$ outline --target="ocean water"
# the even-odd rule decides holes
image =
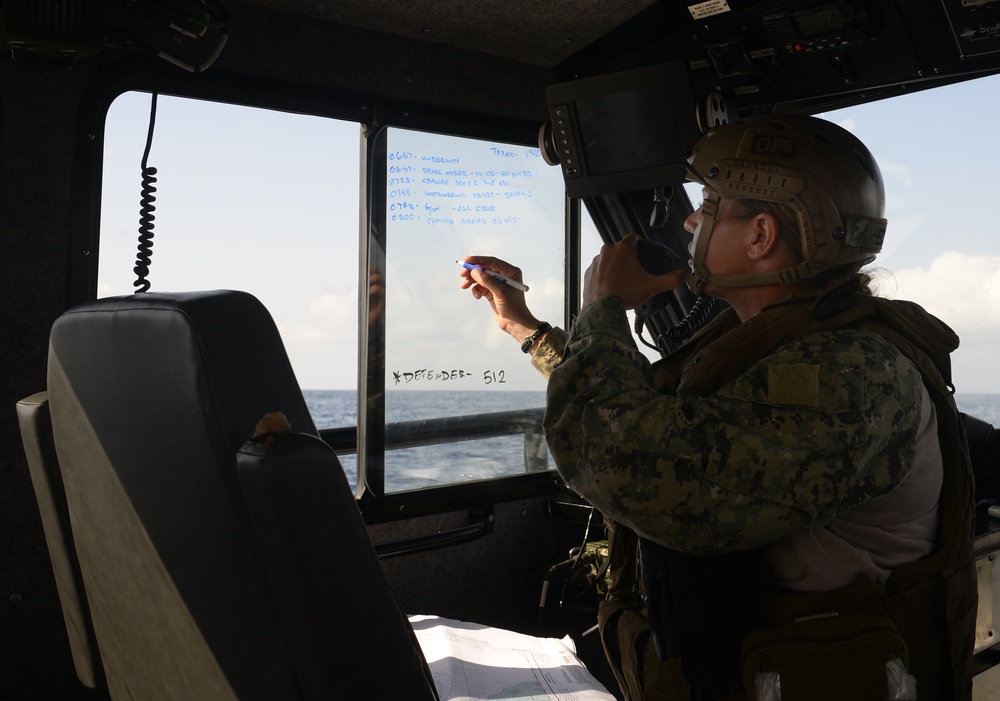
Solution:
[[[404,447],[387,451],[385,458],[386,491],[398,491],[525,473],[526,440],[529,448],[537,452],[538,436],[527,438],[522,434],[509,435],[441,443],[433,445]],[[448,391],[390,391],[386,392],[386,422],[391,425],[400,422],[413,422],[524,409],[541,409],[545,402],[545,392],[490,391],[486,392]],[[303,394],[317,428],[357,426],[357,394],[351,390],[304,390]],[[341,455],[340,460],[351,484],[356,483],[356,456]]]
[[[521,473],[525,471],[526,438],[522,435],[511,435],[424,446],[408,447],[387,451],[385,468],[387,491],[398,491]],[[387,392],[387,423],[418,421],[435,418],[544,407],[544,392],[505,392],[391,391]],[[327,428],[357,426],[357,396],[354,390],[305,390],[303,394],[317,427]],[[955,397],[959,410],[1000,427],[1000,394],[960,394]],[[356,483],[356,459],[354,455],[341,455],[340,459],[351,485]]]
[[[956,394],[955,399],[960,411],[985,421],[1000,428],[1000,394]]]

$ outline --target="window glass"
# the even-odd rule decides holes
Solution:
[[[148,165],[156,167],[154,237],[148,278],[153,292],[228,288],[248,291],[260,299],[274,317],[301,387],[318,427],[355,426],[357,410],[357,346],[360,126],[355,123],[160,95]],[[100,297],[134,293],[141,186],[141,165],[150,117],[150,94],[126,92],[111,105],[106,122],[98,292]],[[353,455],[340,457],[353,482],[355,459]]]
[[[459,262],[467,255],[494,255],[522,268],[528,304],[536,316],[561,326],[564,304],[565,197],[561,171],[545,164],[536,148],[392,128],[386,133],[385,320],[385,423],[389,449],[385,456],[385,490],[394,491],[521,473],[550,466],[538,428],[546,383],[514,341],[497,327],[486,300],[477,300],[460,287]],[[482,432],[502,435],[468,440]]]
[[[996,163],[1000,161],[1000,142],[994,133],[1000,120],[1000,76],[993,76],[819,115],[850,130],[868,146],[879,163],[885,183],[888,226],[883,248],[874,265],[879,295],[915,301],[953,328],[962,342],[951,358],[958,407],[995,424],[1000,423],[1000,409],[995,397],[1000,394],[1000,367],[995,350],[1000,346],[1000,260],[996,240],[996,206],[992,188]]]

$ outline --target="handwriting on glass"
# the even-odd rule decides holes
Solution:
[[[447,370],[438,370],[425,368],[409,371],[392,371],[394,385],[407,384],[422,382],[450,382],[475,378],[477,374],[471,371],[457,369]],[[482,373],[483,384],[501,384],[506,382],[504,370],[487,370]]]

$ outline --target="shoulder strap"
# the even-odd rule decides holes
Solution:
[[[848,284],[818,298],[797,299],[768,308],[747,321],[732,323],[736,313],[726,310],[730,317],[719,317],[720,322],[730,321],[728,325],[715,327],[717,332],[689,351],[677,385],[677,392],[682,396],[707,396],[747,370],[777,348],[795,339],[825,330],[851,327],[874,312],[871,308],[859,303],[861,296],[856,294],[856,288]]]

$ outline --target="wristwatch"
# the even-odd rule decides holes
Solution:
[[[543,322],[540,326],[524,339],[520,347],[522,352],[529,353],[531,349],[539,337],[551,330],[552,326],[548,322]]]

